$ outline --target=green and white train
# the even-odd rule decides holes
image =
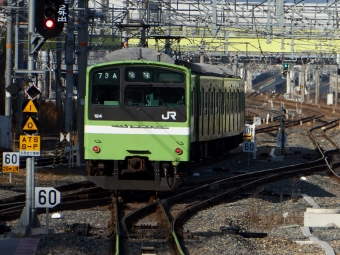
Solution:
[[[85,124],[84,135],[85,159],[88,165],[88,179],[103,188],[117,190],[169,190],[178,186],[186,176],[186,163],[220,155],[238,146],[242,141],[242,137],[245,121],[245,105],[244,82],[241,78],[232,76],[230,70],[220,67],[209,65],[195,64],[183,61],[175,61],[167,55],[148,48],[126,48],[108,54],[101,63],[88,67],[87,71],[84,124]]]

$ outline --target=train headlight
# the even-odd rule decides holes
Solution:
[[[146,79],[150,79],[151,75],[150,77],[150,72],[148,72],[144,71],[143,74],[143,78]]]
[[[93,149],[93,150],[95,153],[99,153],[100,152],[100,148],[98,146],[94,146]]]
[[[183,149],[177,148],[176,147],[175,151],[178,155],[182,154],[183,151],[181,150]]]
[[[128,74],[129,79],[134,79],[136,75],[135,76],[135,72],[131,71],[129,71]]]

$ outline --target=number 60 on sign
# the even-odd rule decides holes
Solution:
[[[244,142],[243,145],[243,152],[255,152],[257,148],[256,143],[257,142]]]
[[[19,152],[3,152],[2,173],[3,172],[19,172],[19,165],[20,161]]]

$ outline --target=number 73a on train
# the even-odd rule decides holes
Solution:
[[[257,147],[256,142],[243,142],[243,152],[255,152],[257,151]]]

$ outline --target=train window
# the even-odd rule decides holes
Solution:
[[[233,114],[235,112],[234,105],[235,107],[235,103],[234,92],[231,92],[231,102],[232,100],[231,105],[231,113]]]
[[[135,88],[131,88],[127,87],[125,91],[125,99],[124,104],[127,105],[145,105],[144,95],[144,91],[141,89]]]
[[[91,97],[91,103],[95,105],[100,105],[115,106],[119,105],[120,89],[119,91],[120,80],[120,76],[119,69],[108,69],[106,70],[101,70],[94,72],[92,76]]]
[[[215,114],[219,114],[219,92],[216,92],[215,101]]]
[[[221,111],[220,109],[222,116],[224,114],[225,100],[225,92],[222,92],[221,105],[220,104],[221,109]]]
[[[210,102],[209,106],[210,110],[210,114],[213,115],[214,114],[213,110],[214,111],[213,105],[214,107],[214,92],[210,92]]]
[[[201,99],[200,97],[199,108],[199,114],[201,117],[203,113],[202,110],[203,112],[203,107],[202,107],[204,100],[204,90],[203,88],[200,94]]]
[[[209,96],[208,92],[205,92],[205,96],[204,101],[205,99],[204,104],[204,115],[208,115],[208,98],[209,100],[208,94]]]
[[[216,104],[215,111],[216,111],[215,114],[218,114],[217,119],[217,131],[219,135],[220,133],[220,120],[221,116],[220,118],[219,105],[219,101],[220,103],[219,97],[220,93],[218,92],[216,92],[215,106]]]
[[[184,88],[180,87],[146,87],[135,85],[130,85],[125,88],[125,93],[124,104],[128,106],[137,106],[135,105],[142,106],[153,107],[157,106],[162,107],[185,107],[185,92]]]
[[[177,73],[171,72],[172,73],[166,72],[159,72],[157,77],[159,82],[168,82],[179,83],[183,83],[184,81],[184,74]]]

